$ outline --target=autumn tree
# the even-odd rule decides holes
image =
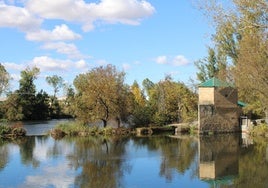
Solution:
[[[131,92],[133,96],[133,112],[132,110],[133,118],[133,122],[135,126],[147,126],[150,124],[151,120],[151,110],[149,106],[143,91],[140,87],[136,80],[134,82],[131,87]]]
[[[106,127],[108,120],[114,119],[118,120],[119,125],[121,120],[127,111],[126,99],[129,92],[127,87],[124,83],[124,79],[125,73],[116,70],[115,66],[110,65],[94,68],[87,73],[78,75],[74,81],[74,85],[77,91],[76,100],[76,114],[77,118],[83,121],[84,123],[93,122],[100,120],[103,122],[103,126]]]
[[[153,114],[152,120],[154,124],[161,125],[177,122],[181,122],[190,121],[196,118],[197,112],[197,96],[182,83],[173,81],[170,76],[166,76],[165,79],[160,81],[152,87],[149,91],[150,95],[148,101],[150,109]]]

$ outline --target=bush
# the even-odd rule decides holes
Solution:
[[[4,125],[0,125],[0,135],[11,134],[12,130],[12,128],[8,126]]]
[[[260,124],[262,125],[253,126],[255,127],[251,130],[250,134],[254,136],[265,136],[268,132],[268,128],[267,124]]]

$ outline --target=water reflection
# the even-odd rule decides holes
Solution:
[[[77,169],[81,167],[81,171],[75,179],[75,185],[79,187],[121,187],[122,184],[120,180],[124,173],[129,171],[130,167],[131,168],[125,159],[125,148],[129,138],[120,139],[120,140],[115,139],[95,138],[91,137],[89,138],[85,138],[75,139],[75,144],[74,151],[67,156],[70,162],[70,165]]]
[[[93,137],[65,138],[61,140],[55,140],[48,136],[28,137],[12,142],[0,141],[0,188],[5,187],[267,187],[268,183],[268,142],[262,139],[253,142],[245,147],[243,140],[240,135],[217,135],[215,136],[203,136],[199,137],[183,136],[167,136],[135,137],[115,138]]]
[[[233,179],[238,176],[239,166],[238,157],[239,145],[240,141],[239,135],[216,135],[214,136],[204,136],[200,137],[199,142],[199,178],[210,183],[214,185],[231,184]]]

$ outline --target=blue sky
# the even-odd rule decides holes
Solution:
[[[193,62],[205,57],[210,40],[211,29],[207,21],[196,7],[193,0],[116,0],[59,0],[55,1],[47,0],[0,0],[0,36],[1,46],[0,61],[11,75],[13,79],[11,86],[11,90],[17,89],[21,71],[28,67],[37,66],[41,71],[36,82],[37,90],[43,89],[51,94],[51,87],[46,84],[45,77],[52,75],[59,75],[67,82],[71,84],[76,76],[100,65],[113,64],[120,70],[126,71],[126,83],[131,84],[136,80],[141,83],[143,79],[148,78],[154,82],[158,82],[167,75],[171,75],[174,80],[183,82],[187,84],[190,78],[196,79],[196,69]]]

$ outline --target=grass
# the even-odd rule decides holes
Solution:
[[[106,128],[101,128],[97,126],[91,126],[84,125],[78,122],[63,122],[56,125],[56,126],[54,130],[58,130],[63,131],[66,135],[75,136],[79,136],[96,135],[111,135],[113,132],[113,128],[108,127]]]

